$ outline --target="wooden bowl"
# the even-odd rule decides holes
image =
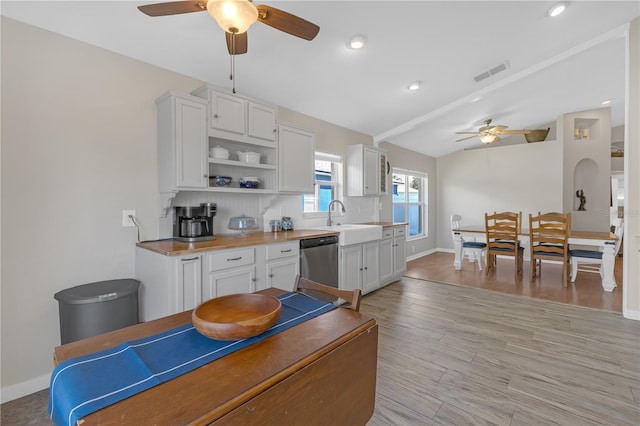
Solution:
[[[262,333],[271,327],[279,318],[281,311],[281,301],[275,297],[261,294],[233,294],[212,299],[199,305],[192,313],[192,321],[196,329],[203,335],[213,339],[226,341],[243,339],[255,336]]]

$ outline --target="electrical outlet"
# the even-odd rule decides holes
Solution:
[[[132,215],[131,216],[135,217],[137,211],[133,210],[123,210],[122,213],[122,226],[125,227],[131,227],[135,226],[133,220],[128,216]]]

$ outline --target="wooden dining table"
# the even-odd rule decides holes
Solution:
[[[179,425],[232,424],[280,424],[284,425],[307,424],[339,424],[364,425],[373,414],[376,389],[378,326],[374,318],[346,308],[339,307],[209,363],[188,373],[158,385],[84,417],[78,424],[87,425],[128,425],[173,424]],[[124,342],[153,335],[191,322],[191,311],[184,312],[56,347],[54,351],[54,363],[114,347]],[[272,288],[258,292],[275,296],[286,292]]]
[[[617,286],[614,274],[614,270],[615,260],[614,251],[617,238],[614,234],[608,231],[604,232],[590,231],[570,230],[569,244],[576,245],[593,246],[599,248],[602,252],[602,264],[601,283],[604,290],[611,293]],[[452,230],[454,242],[454,267],[457,271],[462,269],[462,241],[464,237],[467,237],[484,239],[485,233],[485,226],[466,226]],[[518,238],[525,245],[529,244],[529,229],[522,229]],[[528,258],[528,253],[525,249],[525,258]]]

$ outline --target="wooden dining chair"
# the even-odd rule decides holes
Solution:
[[[317,292],[332,296],[343,300],[349,304],[346,307],[358,312],[360,307],[361,291],[360,289],[348,290],[343,290],[325,285],[308,279],[297,274],[294,291],[309,295],[309,296],[314,297],[312,292]]]
[[[535,216],[529,215],[529,233],[530,255],[530,279],[532,280],[537,276],[541,276],[542,260],[548,260],[561,261],[563,265],[562,276],[564,288],[568,286],[570,262],[569,244],[568,242],[571,226],[571,213],[566,214],[555,212],[541,214],[540,212]]]
[[[498,255],[515,257],[515,269],[516,275],[522,275],[523,271],[523,255],[524,249],[520,244],[518,237],[521,230],[521,213],[507,212],[495,213],[489,214],[485,213],[485,227],[487,250],[487,264],[486,271],[487,275],[496,268],[496,261]]]

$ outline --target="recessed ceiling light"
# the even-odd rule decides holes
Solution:
[[[549,9],[548,14],[549,16],[554,17],[559,15],[564,12],[567,6],[565,2],[561,2],[554,5]]]
[[[610,99],[605,99],[607,100],[602,101],[602,105],[606,105],[610,104],[612,100]]]
[[[409,90],[412,91],[418,90],[421,86],[421,82],[419,81],[415,81],[411,83],[410,83],[408,87]]]
[[[357,50],[363,48],[366,42],[366,37],[363,35],[358,35],[354,36],[348,41],[347,46],[352,49]]]
[[[472,98],[471,103],[479,102],[478,101],[482,99],[482,97],[477,97],[473,99]]]

